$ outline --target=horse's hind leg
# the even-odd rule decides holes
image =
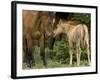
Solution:
[[[90,64],[90,53],[89,48],[89,44],[87,44],[87,50],[88,62],[89,66]]]

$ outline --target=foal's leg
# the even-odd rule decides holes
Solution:
[[[72,65],[73,55],[72,49],[69,49],[70,61],[70,63],[68,64]]]
[[[81,65],[80,64],[80,59],[81,51],[80,44],[80,40],[78,40],[78,42],[76,44],[76,52],[77,62],[77,66]]]
[[[81,50],[79,46],[76,50],[77,51],[76,55],[77,59],[77,66],[81,65],[80,64],[80,60]]]
[[[72,65],[73,55],[72,44],[69,40],[69,50],[70,60],[69,64]]]
[[[89,48],[89,44],[87,42],[87,50],[88,62],[89,66],[90,64],[90,53]]]

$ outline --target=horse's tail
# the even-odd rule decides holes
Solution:
[[[85,49],[88,45],[89,47],[89,35],[87,26],[83,24],[83,46]]]

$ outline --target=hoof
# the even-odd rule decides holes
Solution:
[[[42,64],[46,67],[47,67],[47,64],[46,63]]]

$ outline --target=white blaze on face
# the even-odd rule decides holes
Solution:
[[[53,25],[55,22],[55,18],[53,18]]]

